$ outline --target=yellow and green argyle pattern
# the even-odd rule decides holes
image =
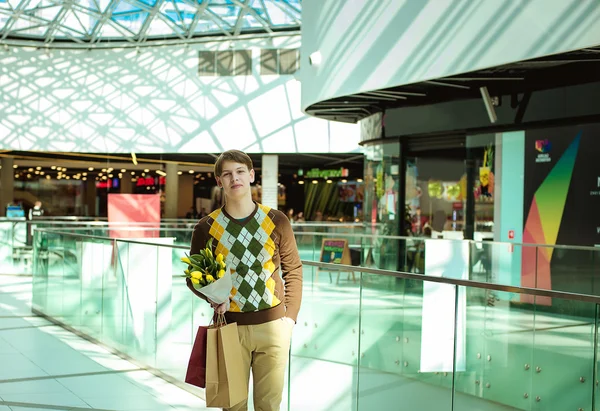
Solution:
[[[233,283],[230,312],[253,312],[273,307],[279,304],[280,300],[275,295],[275,281],[272,277],[275,270],[273,258],[276,247],[270,235],[276,227],[269,215],[270,208],[259,204],[258,209],[253,218],[244,225],[228,217],[219,209],[210,214],[213,220],[209,234],[217,240],[216,253],[222,253],[227,266],[231,271]]]

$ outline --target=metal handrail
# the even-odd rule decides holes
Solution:
[[[498,284],[469,280],[430,276],[419,274],[379,269],[359,266],[318,262],[306,260],[300,260],[303,265],[326,269],[333,271],[350,271],[373,274],[405,279],[409,279],[446,284],[506,292],[544,297],[556,298],[600,304],[600,296],[596,296],[583,294],[516,286]],[[160,244],[148,242],[138,239],[118,239],[101,236],[51,231],[54,234],[59,234],[76,237],[125,242],[172,248],[177,249],[188,250],[188,247],[175,245]],[[43,229],[36,229],[36,231],[48,231]]]
[[[329,263],[318,262],[302,260],[303,265],[327,269],[331,271],[348,271],[361,272],[405,279],[409,279],[446,284],[506,292],[532,295],[536,296],[556,298],[600,304],[600,296],[582,294],[533,288],[516,286],[512,286],[469,280],[457,279],[445,277],[437,277],[411,273],[371,268]]]
[[[304,236],[308,235],[317,236],[327,236],[331,238],[337,237],[360,238],[370,238],[374,240],[378,239],[393,240],[399,240],[422,241],[428,240],[435,241],[455,241],[466,242],[474,244],[495,245],[501,245],[523,247],[537,247],[563,249],[600,252],[600,247],[586,246],[560,245],[555,245],[531,243],[503,242],[501,241],[482,241],[462,239],[463,240],[455,239],[431,238],[427,237],[407,236],[375,235],[366,234],[342,233],[312,232],[294,232],[295,235]]]

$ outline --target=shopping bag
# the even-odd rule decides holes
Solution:
[[[198,328],[188,365],[185,381],[186,383],[200,387],[205,389],[206,375],[207,344],[207,334],[209,327],[205,326],[200,326]]]
[[[241,347],[236,323],[228,324],[220,323],[208,329],[207,337],[206,387],[205,394],[207,407],[214,407],[229,408],[248,398],[248,383],[244,377]]]

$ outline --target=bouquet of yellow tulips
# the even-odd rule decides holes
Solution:
[[[223,303],[228,300],[232,287],[232,281],[231,276],[226,267],[223,255],[219,253],[214,257],[212,250],[212,238],[206,243],[206,248],[202,250],[197,254],[187,255],[180,260],[188,266],[181,277],[189,278],[195,289],[212,301],[219,304]]]

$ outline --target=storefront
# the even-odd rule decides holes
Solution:
[[[363,145],[365,149],[365,222],[382,234],[406,236],[408,240],[387,244],[378,265],[384,268],[395,268],[384,256],[398,255],[397,268],[406,269],[406,252],[401,248],[415,238],[471,239],[478,241],[491,240],[530,244],[597,246],[600,242],[600,223],[594,210],[600,209],[600,185],[597,155],[600,151],[600,116],[596,115],[581,117],[575,105],[558,112],[534,112],[541,117],[554,114],[563,118],[518,124],[510,123],[497,125],[469,119],[467,124],[461,122],[461,111],[468,113],[481,102],[475,100],[438,104],[457,116],[439,121],[422,121],[434,110],[430,107],[413,107],[387,111],[384,122],[381,115],[370,117],[368,127],[363,125]],[[544,92],[549,98],[539,104],[554,104],[568,94],[585,102],[585,96],[573,92],[578,86]],[[536,260],[523,255],[523,264]],[[387,127],[375,127],[376,122],[385,123]]]

